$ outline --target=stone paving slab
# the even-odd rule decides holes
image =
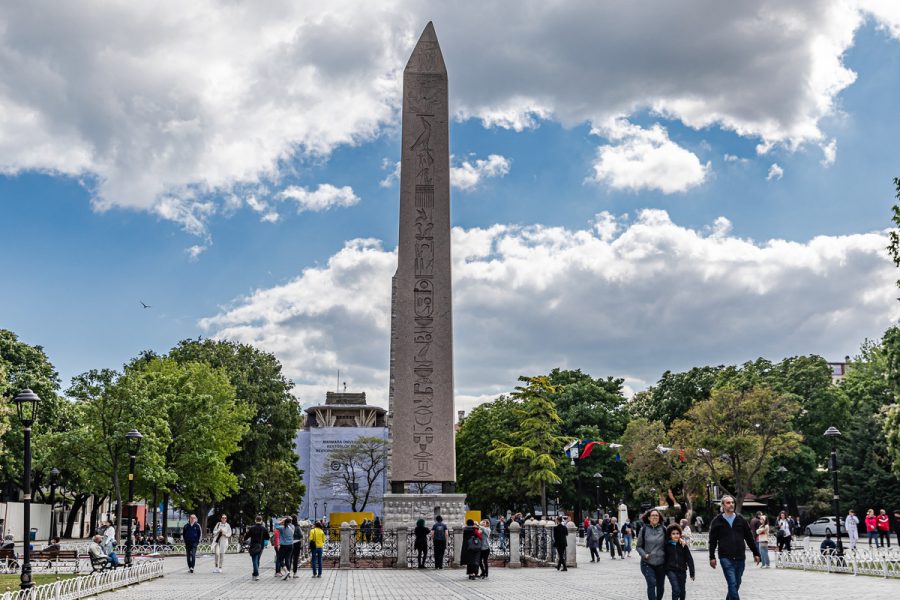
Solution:
[[[324,570],[322,578],[312,578],[308,568],[298,573],[299,578],[283,581],[273,576],[274,556],[270,549],[264,554],[260,581],[252,582],[249,556],[245,554],[227,555],[224,574],[213,574],[211,557],[198,557],[196,573],[189,574],[183,557],[166,558],[166,577],[126,589],[101,595],[98,600],[277,600],[298,598],[356,600],[470,599],[475,600],[642,600],[646,599],[646,589],[636,556],[623,560],[611,560],[607,555],[598,563],[590,563],[586,550],[579,548],[579,567],[562,574],[551,568],[492,569],[488,580],[468,581],[463,570],[396,570],[386,569]],[[756,568],[749,562],[740,595],[743,600],[814,600],[829,599],[895,600],[900,597],[900,581],[847,575]],[[720,600],[725,597],[725,583],[720,569],[712,570],[705,561],[705,552],[695,555],[698,565],[696,582],[688,581],[687,598],[693,600]],[[672,596],[667,582],[665,599]]]

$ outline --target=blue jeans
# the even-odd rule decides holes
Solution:
[[[666,576],[664,565],[655,566],[651,565],[645,561],[641,559],[640,566],[641,571],[645,578],[647,585],[647,592],[648,600],[663,600]]]
[[[727,582],[728,590],[726,600],[740,600],[739,593],[742,577],[745,567],[745,559],[738,560],[727,558],[719,558],[722,570]]]
[[[252,577],[259,577],[259,568],[261,556],[261,552],[257,554],[250,554],[251,561],[253,570]]]
[[[189,569],[195,569],[197,543],[189,542],[185,544],[187,563]]]
[[[770,560],[768,550],[768,541],[758,541],[757,545],[761,560],[761,565],[765,567],[770,567]]]
[[[115,552],[111,552],[108,556],[108,559],[111,565],[117,566],[120,564],[117,556]]]
[[[313,575],[321,575],[322,569],[322,564],[323,548],[315,548],[311,550],[311,564]]]
[[[631,544],[632,546],[632,536],[628,535],[623,535],[624,552],[629,553],[630,553],[632,549]]]
[[[670,584],[672,595],[672,600],[686,600],[686,584],[687,572],[685,571],[667,570],[666,575]]]

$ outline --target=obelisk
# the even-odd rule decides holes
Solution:
[[[405,524],[416,517],[433,518],[435,512],[443,512],[445,519],[460,520],[464,496],[453,493],[456,477],[455,466],[451,267],[448,94],[447,72],[433,25],[429,22],[415,46],[404,71],[403,90],[398,266],[393,282],[391,330],[391,380],[389,422],[391,439],[390,476],[392,494],[385,497],[385,524]],[[408,494],[411,483],[441,485],[430,494]]]

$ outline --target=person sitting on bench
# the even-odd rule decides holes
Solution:
[[[92,542],[89,546],[88,553],[93,567],[94,566],[100,566],[101,569],[106,568],[110,562],[101,544],[103,540],[103,536],[99,535],[95,535],[92,539]]]
[[[44,549],[44,551],[54,552],[58,552],[61,548],[60,541],[60,537],[54,537],[51,541],[51,543],[47,545]]]

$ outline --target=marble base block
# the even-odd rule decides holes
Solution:
[[[465,494],[447,494],[443,493],[415,494],[399,494],[389,493],[384,495],[383,516],[383,525],[387,530],[402,526],[413,528],[419,518],[424,519],[427,527],[431,527],[435,520],[435,515],[441,515],[444,523],[451,527],[460,527],[464,525],[465,517]]]

